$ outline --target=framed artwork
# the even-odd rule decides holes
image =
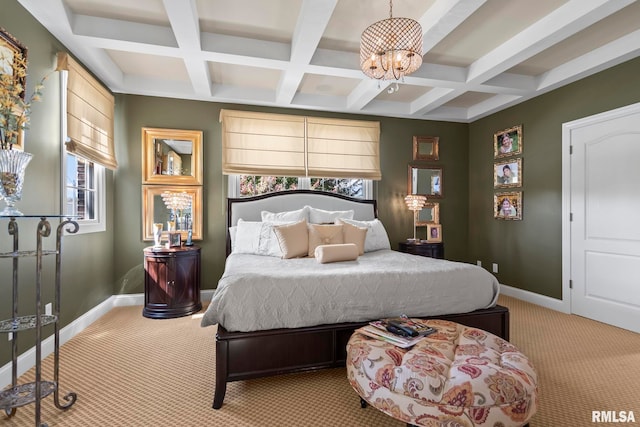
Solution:
[[[171,247],[180,247],[181,245],[181,233],[177,232],[175,233],[169,233],[168,236],[168,246]]]
[[[413,160],[416,161],[424,160],[425,161],[435,161],[439,160],[439,137],[419,136],[413,136]]]
[[[494,163],[494,188],[520,187],[522,184],[522,158],[508,160]]]
[[[22,85],[23,90],[20,96],[23,100],[25,99],[26,83],[26,70],[27,48],[21,44],[18,40],[0,26],[0,74],[5,75],[11,75],[18,83]],[[23,150],[24,132],[19,132],[17,139],[16,144],[13,144],[13,149]],[[18,106],[14,107],[15,113],[20,114],[22,111]],[[16,72],[19,68],[23,68],[24,72],[20,73]],[[23,64],[18,63],[21,55]]]
[[[410,164],[408,168],[408,194],[425,195],[428,199],[433,198],[441,198],[443,193],[443,168],[439,167],[433,167],[425,165],[412,165]]]
[[[427,227],[427,242],[433,243],[437,243],[442,242],[442,226],[439,224],[429,224]]]
[[[506,192],[502,193],[498,193],[494,194],[494,219],[511,220],[522,220],[522,212],[523,208],[522,201],[522,192]]]
[[[188,229],[192,228],[192,240],[201,240],[203,237],[202,186],[188,186],[142,185],[142,234],[143,240],[154,240],[154,234],[153,223],[161,223],[165,224],[165,229],[162,233],[162,239],[168,238],[169,227],[173,225],[174,231],[181,234],[182,240],[186,240],[188,236]],[[182,210],[183,225],[179,226],[176,223],[171,211],[163,199],[162,195],[167,192],[172,193],[186,193],[191,195],[191,207]]]
[[[18,59],[18,53],[22,58],[24,62],[26,62],[27,56],[27,48],[21,44],[18,40],[0,26],[0,74],[5,74],[14,75],[14,77],[22,86],[26,91],[26,68],[24,75],[19,75],[15,72],[19,68]],[[25,99],[25,91],[23,91],[20,98]]]
[[[423,209],[418,212],[418,218],[416,222],[416,226],[426,226],[430,224],[439,224],[439,203],[429,203],[429,202],[424,205]]]
[[[494,133],[494,158],[506,157],[522,153],[523,141],[522,125],[519,125]]]

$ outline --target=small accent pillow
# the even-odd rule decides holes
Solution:
[[[352,243],[356,245],[359,251],[359,255],[363,255],[364,253],[365,244],[368,228],[364,227],[360,227],[344,222],[346,223],[342,223],[343,239],[343,243]]]
[[[350,261],[358,259],[358,249],[356,245],[352,243],[348,243],[346,244],[320,245],[316,247],[314,254],[319,263],[328,263],[342,261]]]
[[[292,224],[280,225],[274,226],[274,231],[278,241],[282,254],[282,258],[287,259],[298,257],[303,257],[307,256],[308,250],[308,236],[307,223],[305,219]]]
[[[273,221],[288,222],[297,222],[303,220],[308,221],[308,209],[306,206],[301,209],[292,211],[287,211],[275,213],[268,211],[261,211],[261,217],[262,221],[268,221],[275,222]]]
[[[239,219],[236,227],[235,238],[232,238],[232,252],[250,254],[280,257],[283,255],[279,243],[273,231],[274,223],[268,222],[256,222],[246,221]]]
[[[338,211],[330,211],[314,208],[310,206],[304,206],[308,209],[309,215],[309,222],[312,224],[331,224],[335,223],[337,218],[353,219],[354,215],[354,210]]]
[[[317,246],[321,245],[336,244],[343,244],[343,236],[342,225],[324,224],[309,224],[308,229],[308,256],[313,257]]]
[[[346,223],[360,227],[366,227],[368,230],[366,236],[364,247],[364,252],[370,252],[385,249],[390,249],[390,242],[385,228],[380,220],[376,218],[376,219],[368,221],[362,221],[342,219],[337,220],[338,223]]]

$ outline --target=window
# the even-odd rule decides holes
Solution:
[[[113,143],[113,130],[114,98],[107,90],[76,62],[65,53],[59,52],[58,57],[58,69],[60,75],[61,95],[60,99],[61,113],[61,140],[66,142],[61,147],[62,188],[61,192],[62,214],[75,217],[80,226],[78,234],[106,231],[106,190],[105,183],[106,167],[113,169],[117,167]]]
[[[85,233],[102,231],[106,230],[105,221],[105,193],[104,189],[105,175],[105,169],[101,166],[70,153],[66,153],[65,169],[64,174],[65,178],[64,199],[64,214],[76,217],[80,226],[79,233]]]
[[[371,198],[373,191],[373,181],[359,178],[315,178],[293,177],[260,176],[252,175],[229,175],[229,197],[248,197],[273,192],[300,189],[307,189],[332,192],[358,198]]]

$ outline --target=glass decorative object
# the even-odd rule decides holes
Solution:
[[[0,195],[7,205],[4,210],[0,212],[0,215],[7,216],[24,216],[15,206],[16,201],[21,200],[26,168],[29,163],[33,158],[33,154],[22,151],[4,149],[0,151]]]
[[[154,222],[153,227],[154,247],[161,247],[161,240],[163,228],[163,223],[155,223]]]

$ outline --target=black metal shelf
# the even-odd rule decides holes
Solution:
[[[0,321],[0,333],[10,333],[34,329],[37,327],[37,319],[35,315],[28,316],[22,316],[15,318]],[[40,315],[40,325],[45,326],[53,323],[58,320],[57,316],[51,315]]]
[[[69,392],[64,398],[68,403],[62,404],[59,397],[59,352],[60,342],[59,317],[61,286],[60,282],[61,248],[62,237],[65,232],[73,234],[79,230],[79,225],[68,216],[52,215],[28,215],[17,217],[0,215],[0,218],[9,218],[8,231],[13,243],[11,252],[0,253],[0,259],[12,259],[13,272],[12,287],[13,300],[12,305],[12,318],[0,321],[0,333],[12,333],[11,354],[12,385],[0,393],[0,410],[4,410],[8,418],[15,414],[16,408],[35,402],[35,427],[46,426],[41,421],[41,400],[51,394],[54,394],[54,403],[57,408],[63,410],[72,406],[78,398],[75,392]],[[36,258],[35,303],[33,315],[18,315],[18,290],[28,286],[18,283],[19,260],[26,257]],[[35,329],[35,382],[18,385],[17,380],[18,340],[20,332]],[[42,314],[42,257],[56,254],[53,310],[52,314]],[[53,381],[42,380],[42,326],[54,325],[54,366]],[[19,250],[19,222],[26,221],[31,219],[39,219],[36,229],[36,250]],[[60,219],[55,235],[55,250],[43,250],[43,240],[53,233],[47,217]]]
[[[13,387],[9,389],[5,390],[0,393],[0,408],[6,411],[18,407],[33,403],[36,401],[36,388],[38,383],[32,382]],[[41,388],[40,393],[40,399],[44,398],[56,391],[57,387],[56,383],[52,381],[40,381],[39,383]]]

